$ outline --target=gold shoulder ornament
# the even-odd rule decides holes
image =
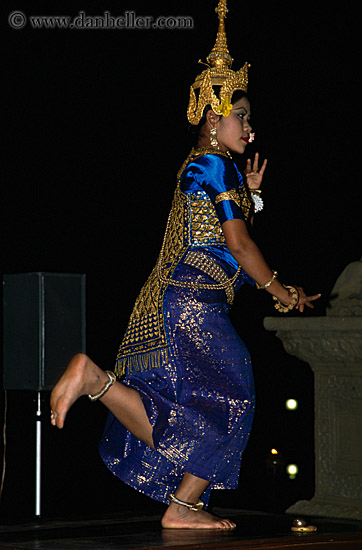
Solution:
[[[215,205],[225,200],[233,200],[240,208],[241,206],[241,198],[238,189],[231,189],[231,190],[223,192],[217,195],[215,199]]]
[[[219,25],[215,45],[206,59],[208,68],[196,77],[195,82],[191,85],[189,103],[187,111],[187,115],[189,122],[193,125],[197,125],[201,119],[203,115],[204,108],[209,104],[217,115],[228,117],[232,108],[231,99],[234,91],[239,90],[247,91],[248,81],[248,68],[251,66],[247,63],[238,71],[233,71],[231,67],[233,59],[228,51],[225,28],[225,19],[228,11],[227,6],[227,0],[220,0],[215,10],[218,15]],[[212,86],[221,86],[218,98]],[[195,92],[199,90],[197,99]]]

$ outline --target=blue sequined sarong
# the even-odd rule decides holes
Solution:
[[[210,481],[210,486],[201,498],[207,504],[211,489],[233,489],[237,487],[242,454],[246,446],[251,429],[255,400],[252,370],[248,351],[229,320],[228,313],[229,308],[224,290],[198,290],[169,286],[164,298],[165,320],[169,343],[168,362],[150,371],[129,374],[123,382],[139,391],[153,430],[154,450],[136,438],[121,425],[110,412],[100,445],[100,454],[108,468],[123,481],[137,490],[156,500],[168,503],[167,495],[176,490],[186,472]],[[177,268],[176,279],[212,283],[211,279],[196,268],[181,263]],[[236,283],[236,291],[245,281],[247,277],[242,271]]]

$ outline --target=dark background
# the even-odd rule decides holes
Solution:
[[[217,25],[214,9],[216,1],[171,3],[119,2],[3,2],[3,25],[6,48],[3,109],[5,117],[4,176],[1,187],[2,245],[2,273],[47,272],[87,274],[87,352],[103,368],[110,370],[137,293],[157,258],[178,170],[189,150],[186,114],[189,87],[215,41]],[[359,75],[356,12],[341,5],[328,6],[296,2],[247,2],[229,1],[229,15],[226,22],[229,48],[237,69],[246,61],[251,62],[249,90],[256,141],[248,147],[248,156],[258,152],[269,161],[263,184],[264,211],[255,219],[254,238],[283,282],[301,284],[310,293],[323,293],[316,308],[305,315],[325,315],[331,288],[347,264],[361,258],[361,198],[359,174],[357,79]],[[280,341],[262,328],[263,317],[276,314],[270,296],[247,287],[239,292],[232,314],[234,325],[247,343],[253,359],[258,398],[254,429],[242,465],[239,491],[214,492],[213,504],[248,509],[282,511],[299,499],[311,499],[314,490],[313,377],[309,366],[284,352]],[[101,405],[81,400],[71,410],[63,432],[49,428],[49,395],[44,391],[43,494],[43,516],[98,514],[143,509],[155,505],[114,478],[101,463],[97,449],[106,414]],[[5,519],[31,516],[34,510],[35,393],[9,390],[7,420],[7,467],[0,514]],[[138,15],[192,16],[195,24],[192,30],[34,30],[29,26],[17,31],[7,25],[8,13],[17,10],[29,15],[77,15],[81,9],[89,15],[100,15],[107,9],[114,17],[132,9]],[[275,477],[266,466],[271,447],[277,448],[286,463],[298,463],[299,475],[291,481],[282,466]],[[289,396],[300,400],[296,412],[287,412],[284,403]],[[237,159],[242,169],[246,159]]]

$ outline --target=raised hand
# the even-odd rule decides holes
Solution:
[[[245,172],[246,180],[247,184],[250,189],[259,189],[262,182],[263,177],[266,167],[267,163],[267,159],[265,159],[260,169],[259,168],[259,153],[256,153],[254,158],[253,165],[250,157],[247,161]]]

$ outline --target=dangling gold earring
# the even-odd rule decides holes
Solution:
[[[219,143],[217,139],[217,131],[216,127],[210,129],[210,142],[211,146],[216,148],[219,149]]]

